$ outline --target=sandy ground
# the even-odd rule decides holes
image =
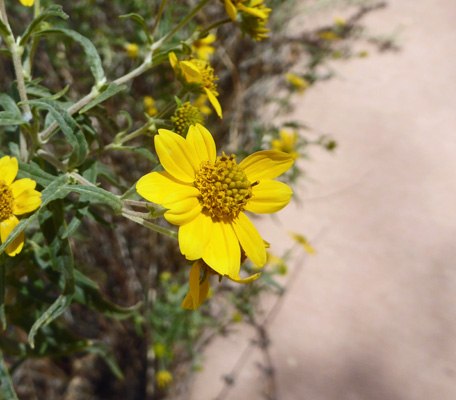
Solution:
[[[370,15],[364,22],[372,31],[389,32],[400,26],[399,38],[402,49],[399,53],[372,54],[367,58],[337,63],[339,77],[314,87],[303,96],[295,98],[296,110],[290,118],[301,120],[325,132],[333,132],[340,146],[335,155],[316,151],[312,162],[302,162],[312,179],[304,181],[300,193],[302,205],[292,204],[279,214],[279,224],[268,218],[255,223],[277,253],[291,245],[284,233],[290,230],[300,232],[313,239],[318,255],[298,257],[294,262],[301,271],[284,301],[284,306],[270,327],[271,351],[275,372],[278,400],[456,400],[456,61],[456,2],[452,0],[391,0],[388,8]],[[204,370],[196,376],[189,398],[193,400],[210,400],[215,398],[223,386],[222,376],[232,369],[253,334],[249,327],[240,326],[238,334],[216,340],[205,352]],[[261,355],[256,349],[248,360],[224,400],[265,399],[266,382],[257,365]]]

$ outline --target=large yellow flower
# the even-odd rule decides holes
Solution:
[[[218,274],[238,280],[241,258],[241,247],[249,259],[259,268],[266,263],[265,245],[257,230],[244,212],[271,213],[278,211],[289,203],[293,191],[285,184],[273,180],[291,167],[293,160],[289,154],[273,150],[257,152],[247,157],[238,166],[234,155],[217,157],[215,143],[210,132],[201,125],[190,126],[186,139],[168,130],[160,129],[155,139],[155,147],[161,163],[166,171],[147,174],[139,180],[136,186],[138,193],[151,202],[163,205],[168,210],[164,215],[168,222],[179,226],[179,245],[181,251],[189,261],[201,259]]]
[[[169,60],[172,67],[178,77],[183,81],[191,85],[196,85],[196,92],[200,94],[205,94],[214,108],[218,116],[222,119],[222,112],[220,104],[217,98],[218,94],[217,89],[217,85],[215,82],[219,78],[214,74],[214,70],[211,66],[210,63],[204,60],[195,58],[179,61],[174,52],[169,52]]]
[[[21,215],[35,210],[41,203],[41,193],[35,190],[36,182],[27,178],[14,181],[18,171],[18,163],[17,158],[6,156],[0,159],[0,231],[1,241],[4,242],[13,229],[16,227],[19,221],[16,215]],[[10,256],[14,256],[22,250],[24,242],[24,231],[6,248],[6,253]]]

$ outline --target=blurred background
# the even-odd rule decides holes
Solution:
[[[297,163],[284,179],[294,188],[294,201],[277,215],[253,219],[257,229],[272,246],[261,278],[250,285],[215,284],[205,304],[196,313],[179,308],[188,288],[188,267],[174,242],[117,216],[106,215],[101,223],[85,218],[73,240],[76,268],[98,283],[107,299],[124,307],[143,301],[142,311],[131,318],[114,320],[76,303],[58,321],[75,335],[108,345],[125,379],[116,377],[109,357],[80,353],[19,361],[7,356],[7,367],[14,367],[13,380],[20,399],[90,400],[94,399],[261,400],[454,400],[456,396],[456,271],[454,267],[456,223],[455,141],[456,113],[456,37],[454,0],[265,0],[272,10],[269,21],[270,38],[255,42],[245,26],[221,26],[214,37],[192,50],[206,52],[217,74],[224,119],[218,119],[205,98],[194,98],[219,148],[241,157],[262,149],[276,148],[294,155]],[[160,2],[143,0],[108,0],[42,1],[42,5],[61,4],[71,19],[52,23],[73,28],[94,42],[110,78],[120,76],[140,64],[146,38],[132,20],[118,20],[118,15],[136,13],[152,22]],[[165,63],[131,82],[126,91],[90,111],[88,123],[101,134],[102,143],[110,143],[115,134],[141,125],[176,96],[180,88],[169,64]],[[51,89],[52,94],[71,86],[66,96],[74,101],[90,91],[91,83],[80,48],[65,37],[53,37],[37,46],[33,77],[42,77],[35,90]],[[156,167],[151,158],[132,151],[105,151],[99,158],[108,167],[100,176],[103,187],[117,194],[126,191],[138,178]],[[212,1],[173,42],[174,46],[225,15],[223,2]],[[156,36],[161,37],[199,1],[170,2]],[[17,0],[6,1],[13,30],[19,33],[30,17]],[[0,56],[0,89],[7,90],[15,75],[8,59]],[[151,136],[133,140],[134,144],[152,150]]]

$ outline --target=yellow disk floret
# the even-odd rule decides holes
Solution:
[[[252,184],[248,179],[243,169],[238,166],[233,155],[228,157],[223,153],[223,157],[217,157],[216,162],[212,163],[209,161],[202,162],[199,171],[196,176],[195,185],[199,190],[201,194],[201,201],[204,209],[208,212],[211,217],[223,220],[231,220],[237,217],[240,212],[244,210],[248,201],[252,196],[252,188],[256,183]]]
[[[10,218],[10,217],[14,215],[14,197],[12,191],[9,186],[4,183],[5,182],[0,182],[0,221],[6,220]]]
[[[198,123],[204,126],[204,118],[199,108],[191,105],[190,102],[186,102],[180,107],[179,107],[171,118],[171,120],[173,123],[174,132],[175,132],[182,136],[186,135],[190,126]]]

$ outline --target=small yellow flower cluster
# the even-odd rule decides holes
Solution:
[[[289,72],[287,72],[285,77],[287,82],[291,87],[295,89],[301,94],[309,87],[309,83],[303,78],[293,73]]]
[[[291,232],[289,232],[290,237],[303,247],[306,252],[310,254],[314,254],[317,252],[316,251],[311,245],[307,239],[302,235],[297,233]]]
[[[155,100],[150,96],[144,96],[143,100],[143,104],[146,112],[150,117],[152,117],[157,114],[158,111],[155,104]]]
[[[279,134],[281,139],[275,139],[271,140],[271,145],[273,149],[287,153],[294,159],[298,158],[297,147],[298,135],[296,131],[292,132],[292,133],[286,130],[281,130]]]
[[[173,130],[178,134],[185,137],[187,133],[190,126],[198,123],[204,126],[204,118],[199,108],[191,105],[190,102],[186,102],[176,110],[174,114],[171,118],[173,125]]]
[[[139,51],[139,47],[137,44],[131,43],[126,43],[124,47],[126,51],[128,59],[129,58],[130,58],[134,59],[138,57]]]
[[[215,53],[215,48],[211,44],[216,40],[216,36],[213,34],[209,34],[204,38],[196,40],[192,45],[192,50],[196,55],[197,58],[207,61],[209,61],[211,55]]]
[[[244,32],[257,41],[261,41],[261,40],[269,37],[268,34],[271,31],[265,27],[268,21],[269,15],[272,10],[266,7],[263,3],[264,0],[224,0],[225,9],[232,22],[236,20],[239,13],[241,17],[240,25],[243,32]]]
[[[156,373],[156,378],[157,384],[160,389],[164,389],[173,381],[173,377],[171,373],[167,370],[161,370]]]

